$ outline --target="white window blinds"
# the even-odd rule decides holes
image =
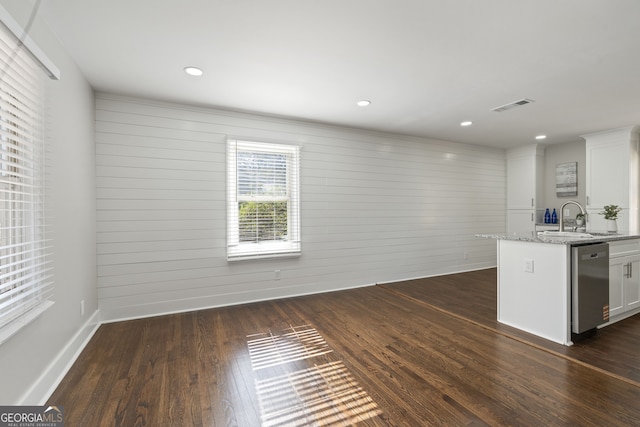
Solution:
[[[228,147],[228,256],[229,260],[292,255],[300,254],[299,193],[299,147],[291,145],[229,140]]]
[[[16,39],[0,25],[0,236],[0,343],[12,334],[30,319],[53,303],[48,300],[53,290],[51,257],[47,234],[45,204],[45,150],[43,132],[44,75],[42,71],[29,55],[17,47]]]

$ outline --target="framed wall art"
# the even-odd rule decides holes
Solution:
[[[571,162],[567,163],[556,164],[556,193],[558,197],[564,197],[577,196],[577,162]]]

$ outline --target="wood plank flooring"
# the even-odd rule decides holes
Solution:
[[[573,346],[567,347],[538,337],[497,322],[496,310],[497,302],[497,269],[490,269],[402,282],[383,286],[391,291],[420,302],[427,304],[448,314],[466,319],[484,327],[576,361],[607,372],[640,386],[640,315],[629,318],[599,330],[596,335],[575,342]]]
[[[640,426],[640,386],[545,349],[527,344],[480,323],[484,305],[492,300],[483,293],[467,308],[469,319],[426,302],[410,289],[432,286],[425,283],[403,283],[102,325],[47,403],[64,406],[66,425],[73,426],[347,426],[460,426],[464,425],[557,426]],[[454,287],[459,283],[491,281],[491,270],[439,278]],[[472,298],[449,289],[453,304]],[[607,353],[606,343],[597,352]]]

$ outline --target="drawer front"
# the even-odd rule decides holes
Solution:
[[[617,256],[623,256],[640,253],[640,239],[635,239],[631,240],[626,240],[609,242],[610,257]]]

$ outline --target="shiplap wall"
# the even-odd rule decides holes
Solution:
[[[495,266],[496,256],[495,241],[475,239],[474,233],[505,232],[505,154],[503,150],[343,128],[103,94],[96,95],[97,251],[99,305],[104,321],[159,314],[348,288]],[[301,216],[302,256],[298,258],[228,262],[226,258],[225,167],[227,135],[301,144]],[[280,270],[281,278],[276,280],[275,270]]]

